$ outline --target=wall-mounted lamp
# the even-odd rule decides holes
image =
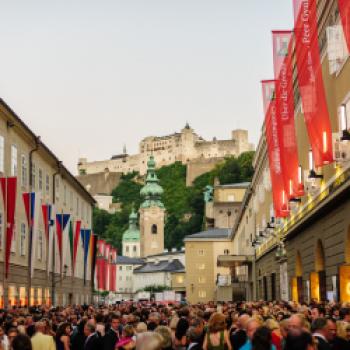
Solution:
[[[342,135],[340,138],[341,141],[350,141],[350,134],[348,130],[347,119],[346,105],[341,105],[340,108],[340,123],[342,134]]]
[[[319,174],[318,175],[314,169],[314,163],[312,149],[310,149],[309,152],[309,168],[310,170],[308,178],[311,180],[322,179],[323,179],[323,175]]]

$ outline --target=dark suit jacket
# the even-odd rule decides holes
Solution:
[[[115,348],[115,346],[119,340],[119,339],[116,333],[111,329],[109,329],[107,333],[105,335],[103,339],[103,350],[114,350]]]
[[[102,346],[102,340],[96,332],[95,334],[88,339],[85,343],[84,348],[84,350],[101,350]]]
[[[316,336],[315,337],[318,343],[318,345],[317,349],[320,350],[331,350],[331,348],[330,344],[320,337]]]
[[[191,346],[193,347],[188,346],[187,349],[194,350],[201,350],[203,349],[201,344],[197,343],[198,344]]]

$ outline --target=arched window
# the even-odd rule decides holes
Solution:
[[[153,224],[151,228],[151,233],[153,234],[157,234],[157,225],[155,224]]]
[[[133,252],[136,252],[137,248],[135,244],[133,247]]]

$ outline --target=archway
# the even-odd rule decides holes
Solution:
[[[303,302],[304,298],[303,283],[303,268],[301,255],[299,251],[296,252],[295,263],[295,276],[292,281],[292,297],[294,301]]]
[[[316,243],[315,254],[315,271],[310,273],[310,293],[311,299],[318,301],[325,300],[327,299],[326,290],[326,285],[325,262],[325,257],[324,248],[321,240],[319,238]]]

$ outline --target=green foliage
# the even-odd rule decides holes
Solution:
[[[186,188],[186,166],[178,162],[161,168],[157,170],[157,175],[164,190],[162,200],[166,209],[165,236],[165,247],[169,249],[175,247],[180,248],[183,244],[183,239],[188,235],[201,231],[203,227],[204,217],[204,206],[203,191],[208,184],[213,185],[215,177],[219,179],[221,184],[225,184],[243,182],[251,180],[253,174],[252,161],[255,152],[242,153],[238,158],[233,157],[229,157],[215,167],[213,171],[203,174],[195,179],[192,186]],[[133,205],[136,211],[141,205],[140,191],[143,185],[137,172],[121,176],[120,184],[112,191],[113,201],[121,203],[121,211],[114,214],[110,214],[105,211],[97,209],[94,210],[94,231],[114,246],[121,252],[121,247],[122,235],[128,227],[128,219]]]
[[[146,291],[147,292],[155,293],[159,293],[164,291],[171,290],[171,287],[163,285],[157,285],[153,284],[155,285],[149,285],[144,288],[137,291],[138,292]]]

